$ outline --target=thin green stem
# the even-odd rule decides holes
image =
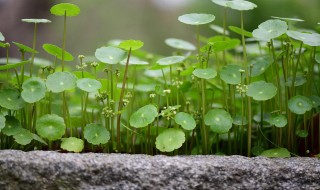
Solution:
[[[33,42],[33,50],[31,59],[30,68],[30,77],[32,77],[33,69],[34,60],[35,56],[36,46],[36,41],[37,27],[37,23],[35,23],[34,27]]]
[[[67,19],[67,13],[65,10],[64,19],[64,26],[63,35],[62,50],[62,64],[61,62],[62,66],[62,73],[64,70],[65,54],[66,44],[66,30],[67,30],[66,28],[67,24],[66,25]]]

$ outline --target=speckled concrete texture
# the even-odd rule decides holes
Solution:
[[[89,153],[81,154],[50,152],[51,151],[38,151],[26,152],[11,150],[2,150],[0,153],[0,189],[6,189],[10,190],[21,189],[47,189],[51,190],[62,189],[83,189],[87,190],[94,189],[143,189],[147,190],[184,189],[226,189],[230,190],[237,189],[288,189],[292,190],[299,189],[315,190],[320,188],[320,159],[314,158],[301,158],[301,157],[281,159],[270,159],[262,157],[249,158],[240,156],[174,156],[176,157],[118,154],[101,154]]]

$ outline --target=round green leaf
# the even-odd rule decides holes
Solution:
[[[230,84],[234,84],[232,85],[239,84],[241,81],[241,75],[240,70],[242,67],[238,65],[225,65],[221,70],[219,74],[220,74],[221,81],[222,79],[225,83]]]
[[[6,135],[8,136],[12,136],[16,134],[21,130],[23,129],[19,120],[12,116],[5,116],[5,126],[2,130],[1,132]]]
[[[230,7],[232,9],[242,11],[251,10],[257,7],[257,5],[248,1],[242,0],[231,0],[233,1],[229,1],[226,3],[227,7]]]
[[[296,133],[296,135],[302,138],[306,138],[308,135],[308,131],[306,130],[297,130]]]
[[[211,14],[191,13],[190,14],[186,14],[181,16],[179,16],[178,20],[183,23],[191,25],[200,25],[207,24],[215,20],[215,16]]]
[[[51,74],[47,77],[46,84],[47,87],[49,91],[51,91],[55,93],[58,93],[75,88],[77,79],[75,75],[69,72],[56,72],[52,74]]]
[[[280,128],[285,127],[287,124],[287,120],[286,116],[282,115],[275,115],[277,116],[272,116],[270,120],[270,124]]]
[[[230,2],[227,0],[212,0],[212,2],[218,5],[225,7],[227,7],[227,2]]]
[[[249,63],[251,64],[249,65],[252,65],[251,72],[251,77],[254,77],[259,76],[265,72],[270,66],[272,62],[271,62],[270,58],[266,57],[258,57]]]
[[[22,86],[23,92],[22,90],[21,95],[24,100],[25,101],[29,103],[33,103],[38,101],[45,97],[46,88],[45,83],[41,78],[35,77],[31,77],[33,78],[30,78],[25,81],[24,82]]]
[[[286,32],[288,28],[287,23],[284,21],[283,21],[276,19],[271,19],[273,20],[268,20],[262,23],[258,26],[258,29],[255,29],[252,33],[253,37],[263,41],[270,41],[270,40],[278,37],[285,33],[287,33]]]
[[[271,158],[286,158],[290,157],[290,152],[285,148],[273,148],[275,149],[271,149],[263,151],[260,155],[261,156],[263,156]]]
[[[35,53],[39,53],[37,51],[33,50],[33,48],[26,46],[26,45],[15,42],[11,42],[14,44],[20,49],[18,50],[21,50],[25,52]]]
[[[284,17],[270,16],[273,18],[282,20],[289,21],[303,22],[304,20],[296,18],[288,18]]]
[[[291,112],[295,113],[296,114],[303,114],[312,109],[312,101],[307,97],[299,95],[292,97],[288,102],[288,106]]]
[[[25,105],[25,103],[20,94],[17,90],[13,89],[2,89],[0,92],[0,106],[7,109],[12,110],[18,110],[24,107]]]
[[[94,92],[100,89],[102,86],[101,82],[98,81],[98,80],[87,78],[81,78],[83,79],[78,79],[76,83],[77,83],[77,87],[84,91],[89,92]]]
[[[268,100],[274,97],[277,93],[277,88],[271,83],[267,83],[264,81],[258,81],[252,83],[248,86],[248,90],[246,94],[254,99],[254,100],[259,101],[263,101]]]
[[[213,69],[211,68],[203,69],[197,68],[199,69],[195,69],[193,72],[193,76],[194,75],[199,78],[204,79],[212,79],[216,77],[217,76],[217,72]]]
[[[111,64],[116,64],[120,62],[121,61],[126,58],[126,52],[121,49],[114,47],[108,46],[110,47],[103,47],[96,49],[95,56],[98,60],[104,63]]]
[[[182,128],[186,130],[192,130],[196,127],[196,123],[194,119],[190,114],[182,112],[180,112],[176,114],[174,118],[175,122],[179,125],[181,125]]]
[[[175,38],[169,38],[165,40],[165,43],[169,46],[173,48],[179,49],[183,50],[192,51],[196,50],[196,47],[191,43],[187,41]]]
[[[124,49],[128,51],[131,49],[132,50],[136,50],[141,48],[144,44],[142,41],[138,40],[124,40],[126,41],[122,41],[119,45],[118,47]]]
[[[171,152],[175,150],[180,148],[185,141],[185,136],[184,132],[180,129],[172,128],[170,128],[165,130],[157,136],[155,144],[156,144],[156,148],[162,152]]]
[[[70,138],[63,138],[61,139],[62,143],[61,144],[61,148],[70,152],[74,152],[78,153],[82,151],[84,148],[84,144],[83,140],[73,137],[68,137]]]
[[[43,138],[46,138],[51,141],[57,140],[61,138],[65,133],[66,126],[63,118],[57,115],[53,114],[47,114],[37,119],[36,124],[36,130],[39,135]]]
[[[62,60],[62,49],[59,47],[55,45],[51,44],[43,44],[43,46],[42,46],[44,50],[48,53],[61,60]],[[69,52],[65,51],[64,52],[64,60],[67,61],[72,61],[74,58]]]
[[[129,122],[130,122],[130,125],[136,128],[141,128],[146,126],[150,124],[154,121],[155,117],[157,117],[158,113],[157,108],[153,105],[149,104],[139,109],[131,115]]]
[[[238,115],[234,117],[233,118],[233,124],[235,125],[242,126],[243,125],[247,125],[248,123],[247,119],[244,117],[242,117]]]
[[[5,41],[5,38],[1,32],[0,33],[0,41]]]
[[[27,129],[21,128],[18,133],[16,133],[13,137],[15,141],[16,142],[21,145],[26,145],[30,143],[33,139],[33,137],[32,133],[28,130]]]
[[[320,34],[314,33],[304,33],[296,31],[288,30],[287,33],[288,36],[296,40],[301,41],[305,44],[311,46],[320,46]]]
[[[23,19],[20,21],[24,22],[31,23],[51,23],[51,21],[47,19]]]
[[[89,124],[85,127],[84,132],[84,138],[90,143],[94,145],[105,144],[110,140],[110,134],[108,130],[106,128],[99,124]]]
[[[209,110],[205,116],[204,120],[206,125],[209,125],[211,130],[216,133],[217,133],[221,134],[226,133],[230,130],[232,126],[233,120],[230,114],[226,111],[222,109],[211,109],[213,110]]]
[[[301,86],[307,82],[306,78],[302,75],[297,75],[295,78],[294,85],[293,83],[294,87]],[[288,77],[286,82],[285,85],[289,87],[291,87],[292,86],[293,78],[291,75],[290,77]]]
[[[162,58],[157,61],[158,64],[161,65],[170,65],[174,64],[181,63],[185,60],[185,57],[183,56],[170,56],[168,57]]]
[[[70,17],[73,16],[77,16],[80,12],[80,8],[77,6],[73,4],[69,3],[59,3],[61,4],[57,4],[52,7],[51,8],[50,10],[51,14],[58,16],[64,16],[65,14]]]
[[[309,99],[310,99],[312,103],[312,107],[315,108],[319,107],[320,105],[320,97],[315,95],[311,95],[310,97],[309,95]]]

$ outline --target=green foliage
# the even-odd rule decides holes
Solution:
[[[54,73],[49,75],[46,81],[46,85],[49,91],[51,91],[55,93],[58,93],[63,92],[63,91],[72,89],[76,87],[76,83],[77,79],[76,76],[69,72],[56,72]]]
[[[61,4],[54,5],[50,10],[51,14],[58,16],[63,16],[65,15],[69,17],[76,16],[79,14],[80,14],[80,8],[76,5],[69,3],[59,3]]]
[[[232,126],[233,120],[230,114],[226,111],[222,109],[212,109],[207,112],[204,119],[205,124],[210,126],[210,128],[213,132],[221,134],[226,133],[230,130]]]
[[[193,117],[189,114],[184,112],[180,112],[176,114],[174,118],[175,122],[180,125],[183,129],[188,130],[193,130],[196,126],[196,122]]]
[[[65,127],[64,119],[57,115],[53,114],[48,114],[39,118],[36,123],[36,130],[39,135],[43,138],[45,138],[51,141],[57,140],[61,138],[65,133],[66,125]]]
[[[49,54],[50,54],[59,59],[62,60],[62,52],[63,52],[61,48],[55,45],[51,44],[43,44],[43,46],[42,46],[45,51]],[[74,58],[69,52],[65,51],[64,52],[64,60],[67,61],[72,61]]]
[[[213,69],[209,68],[205,69],[198,69],[200,68],[196,69],[193,71],[193,75],[194,75],[199,78],[209,80],[207,79],[212,79],[216,77],[217,76],[217,72]]]
[[[175,150],[180,148],[185,141],[185,135],[183,131],[179,129],[171,128],[164,130],[162,133],[157,136],[156,141],[156,148],[162,152],[171,152]]]
[[[193,13],[189,13],[191,14],[186,14],[179,17],[178,20],[183,23],[185,24],[192,25],[200,25],[207,24],[215,20],[215,16],[211,14],[205,14]]]
[[[77,87],[84,91],[89,92],[94,92],[98,90],[102,87],[101,82],[98,81],[98,80],[86,78],[81,78],[83,79],[78,79],[76,83]]]
[[[271,83],[267,83],[264,81],[258,81],[252,83],[248,86],[248,90],[246,94],[251,97],[255,100],[259,101],[263,101],[268,100],[274,97],[277,93],[277,88]]]
[[[116,64],[120,62],[121,61],[126,58],[126,52],[118,48],[109,46],[110,47],[102,47],[97,49],[95,53],[95,57],[100,61],[104,63],[111,64]]]
[[[9,110],[17,110],[22,109],[25,105],[25,101],[22,99],[20,94],[18,90],[12,89],[4,89],[0,90],[0,106]]]
[[[108,130],[106,128],[99,124],[87,124],[84,130],[84,138],[90,143],[94,145],[105,144],[110,140],[110,134]]]
[[[61,146],[62,149],[70,152],[74,152],[78,153],[82,151],[84,148],[84,144],[83,140],[73,137],[68,137],[70,138],[62,138],[61,141],[62,141]]]
[[[165,43],[169,46],[173,48],[178,49],[189,51],[193,51],[196,50],[196,47],[191,43],[187,41],[175,38],[167,38],[165,41]]]
[[[263,151],[260,155],[261,156],[263,156],[271,158],[286,158],[290,157],[290,152],[285,148],[273,148],[275,149],[271,149]]]
[[[24,100],[26,102],[30,103],[34,103],[40,100],[45,97],[46,88],[45,83],[41,78],[35,77],[33,77],[28,79],[23,83],[22,87],[23,91],[21,92],[21,96]]]
[[[128,51],[128,50],[132,49],[130,50],[137,50],[141,48],[144,44],[142,41],[138,40],[125,40],[127,41],[122,41],[119,45],[118,47]]]
[[[130,120],[130,125],[136,128],[140,128],[145,127],[150,124],[154,121],[155,117],[157,117],[158,113],[157,108],[153,105],[150,104],[150,105],[143,106],[143,107],[139,109],[131,115]]]

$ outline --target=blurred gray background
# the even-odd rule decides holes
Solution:
[[[41,46],[44,43],[50,43],[61,46],[63,25],[63,18],[50,15],[50,7],[55,4],[65,2],[77,4],[81,9],[81,14],[75,17],[68,18],[67,39],[67,50],[71,52],[75,57],[80,54],[89,55],[94,54],[96,48],[106,45],[109,40],[116,39],[138,39],[145,42],[144,50],[166,55],[170,54],[171,49],[164,44],[164,40],[169,37],[179,38],[194,42],[194,28],[180,23],[177,19],[180,15],[193,12],[198,13],[210,13],[216,15],[215,25],[222,25],[223,8],[212,3],[211,0],[66,0],[62,1],[58,0],[0,0],[0,32],[2,32],[8,42],[16,41],[27,45],[32,46],[33,28],[33,24],[23,23],[20,20],[24,18],[46,18],[51,20],[52,24],[43,24],[39,25],[37,48],[44,55]],[[291,17],[297,17],[307,21],[299,24],[297,26],[313,29],[320,20],[319,16],[320,4],[320,0],[251,0],[259,6],[252,11],[245,12],[245,28],[250,31],[256,28],[262,22],[270,18],[270,16]],[[229,9],[228,14],[228,25],[240,26],[240,13]],[[208,36],[212,36],[216,33],[207,26],[201,27],[201,34]],[[19,54],[13,45],[10,49],[10,55],[16,58]],[[4,51],[1,47],[0,57],[4,57]]]

